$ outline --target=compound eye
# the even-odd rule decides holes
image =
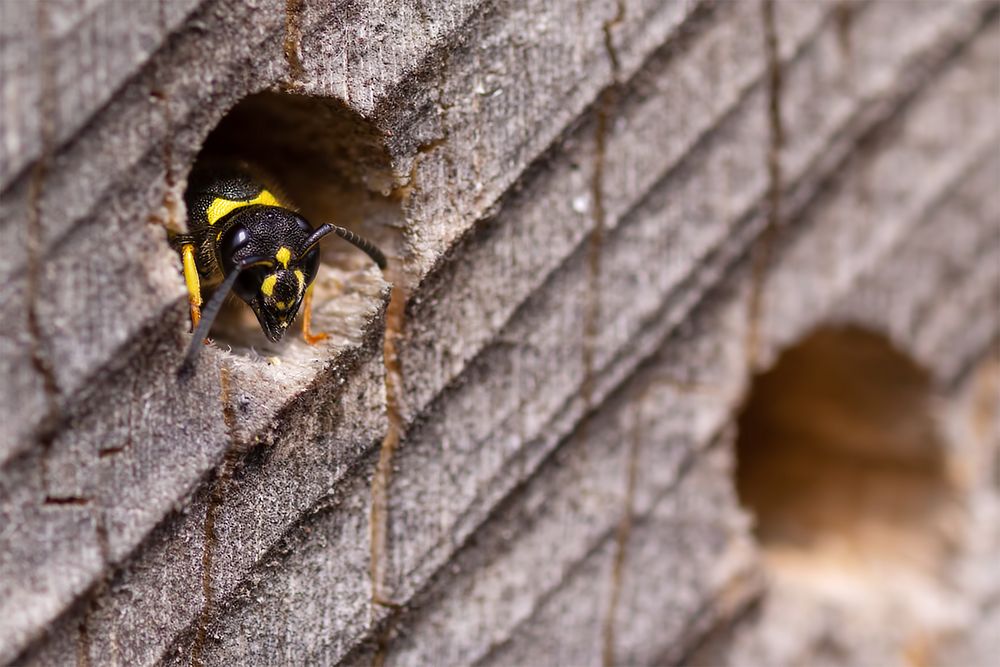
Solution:
[[[304,257],[301,263],[304,272],[306,285],[311,284],[315,278],[318,270],[320,257],[318,248],[314,248]]]
[[[218,250],[224,273],[227,275],[235,268],[237,262],[236,258],[240,250],[246,247],[250,240],[250,234],[244,225],[237,223],[230,227],[225,233],[219,241]]]
[[[260,266],[250,268],[243,271],[237,279],[233,289],[237,296],[247,303],[251,303],[259,294],[264,280],[272,269]]]
[[[306,219],[299,215],[295,215],[296,223],[300,230],[307,236],[313,232],[314,230],[312,226]]]

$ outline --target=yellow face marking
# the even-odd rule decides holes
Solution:
[[[269,274],[263,281],[261,285],[261,291],[265,296],[269,297],[273,295],[273,291],[278,277],[274,274]]]
[[[282,311],[286,310],[289,306],[289,303],[284,301],[276,301],[275,306],[278,310]]]
[[[285,246],[280,247],[275,256],[278,262],[282,264],[286,269],[291,258],[291,251]]]
[[[298,282],[298,293],[300,297],[305,288],[305,278],[303,272],[297,269],[294,272]]]
[[[254,199],[244,201],[232,200],[218,197],[213,200],[206,211],[207,220],[209,225],[213,225],[229,213],[239,208],[254,205],[280,206],[280,204],[273,194],[264,188]]]

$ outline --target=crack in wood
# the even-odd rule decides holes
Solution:
[[[595,150],[592,176],[590,185],[594,227],[587,238],[587,295],[583,320],[582,364],[584,375],[579,392],[588,411],[593,407],[594,396],[596,348],[601,316],[600,292],[601,286],[601,258],[605,232],[606,212],[603,193],[606,158],[606,148],[610,114],[617,97],[615,89],[609,88],[602,92],[596,107]]]
[[[760,351],[761,324],[766,276],[772,258],[781,220],[782,186],[781,154],[784,142],[784,135],[781,108],[783,77],[779,40],[775,16],[775,0],[761,0],[762,22],[767,73],[767,83],[768,121],[770,137],[766,155],[766,165],[768,176],[766,215],[765,227],[751,248],[751,291],[748,303],[748,326],[745,346],[747,362],[750,369],[756,368]]]
[[[399,346],[405,327],[408,294],[406,286],[412,283],[403,266],[391,266],[393,285],[386,314],[383,348],[383,359],[385,367],[385,384],[387,431],[382,443],[371,484],[369,573],[371,582],[369,623],[375,622],[378,607],[395,613],[404,607],[385,592],[389,543],[389,498],[395,453],[405,434],[407,420],[404,416],[404,372],[400,361]],[[418,166],[423,158],[447,146],[449,138],[447,116],[452,106],[446,102],[446,78],[448,55],[446,51],[442,58],[441,75],[437,82],[438,102],[442,131],[440,135],[418,146],[410,174],[410,182],[399,192],[402,200],[408,199],[418,187],[417,180]],[[384,659],[391,627],[387,625],[378,632],[373,662],[380,664]],[[453,171],[454,167],[452,156],[445,150],[442,154],[444,163]],[[448,189],[450,204],[456,205],[452,189]]]
[[[854,20],[858,10],[857,0],[839,0],[833,9],[838,43],[840,50],[848,60],[851,56],[853,44],[852,35],[852,31]]]
[[[62,496],[46,495],[43,501],[45,505],[62,506],[86,506],[90,504],[92,500],[91,498],[80,496]]]
[[[203,606],[197,622],[197,627],[191,650],[191,665],[200,667],[204,664],[203,655],[207,637],[207,631],[212,615],[215,590],[213,572],[217,542],[215,527],[218,512],[225,498],[237,458],[233,452],[234,437],[237,415],[230,399],[231,381],[229,370],[225,367],[220,367],[220,396],[223,417],[229,442],[229,446],[215,474],[215,478],[208,493],[203,528],[202,575],[202,584]]]
[[[182,197],[177,196],[176,189],[177,180],[173,165],[174,157],[173,135],[171,131],[173,125],[171,103],[167,92],[154,84],[150,96],[161,111],[165,130],[162,142],[162,156],[165,188],[162,203],[166,219],[156,221],[171,232],[187,233],[186,213],[183,209]],[[170,29],[166,17],[166,0],[160,0],[158,7],[158,17],[161,33],[168,34]],[[153,66],[156,81],[161,78],[160,71],[163,65],[161,60],[157,60]],[[172,53],[171,40],[165,40],[164,50]]]
[[[154,89],[149,93],[161,110],[164,123],[167,131],[163,138],[161,151],[164,170],[164,179],[165,189],[162,200],[163,209],[166,218],[159,219],[159,215],[152,216],[152,220],[163,226],[171,232],[182,233],[187,231],[186,217],[182,208],[182,198],[177,196],[176,188],[177,180],[173,165],[173,143],[170,131],[172,124],[172,115],[169,97],[166,92],[160,89]]]
[[[90,657],[92,644],[89,629],[89,615],[86,611],[81,617],[80,621],[77,628],[78,635],[75,650],[76,663],[77,667],[90,667],[91,663]]]
[[[610,576],[610,595],[602,630],[602,664],[606,667],[611,667],[615,664],[616,630],[616,618],[620,606],[623,579],[629,540],[631,536],[633,522],[635,493],[643,434],[643,408],[650,385],[634,399],[629,447],[627,451],[627,462],[622,515],[615,531],[615,541],[613,561]]]
[[[207,628],[211,618],[214,586],[213,581],[213,570],[216,545],[215,522],[218,510],[223,498],[225,490],[224,486],[228,478],[224,469],[220,469],[215,478],[206,508],[203,530],[202,581],[203,606],[198,619],[197,628],[191,651],[191,666],[200,666],[204,664],[203,659],[204,648],[207,640]]]
[[[52,29],[47,0],[39,0],[36,12],[36,38],[41,44],[39,70],[40,74],[38,106],[38,117],[40,136],[40,153],[31,171],[28,195],[28,215],[26,235],[26,308],[30,363],[41,379],[46,404],[45,413],[36,429],[36,438],[42,450],[40,460],[43,489],[48,489],[47,457],[64,419],[59,403],[60,393],[39,309],[42,290],[41,283],[44,269],[42,261],[42,200],[51,160],[55,149],[56,135],[55,120],[57,87],[55,65],[51,55]]]
[[[401,409],[403,382],[403,371],[400,363],[397,346],[404,328],[406,293],[403,287],[393,285],[386,317],[386,322],[383,346],[383,355],[385,367],[385,381],[387,430],[381,446],[371,486],[370,529],[370,565],[372,615],[377,606],[392,608],[396,606],[384,592],[388,539],[389,492],[395,451],[401,440],[405,429]]]
[[[302,25],[304,20],[305,0],[285,0],[285,31],[283,43],[283,51],[288,69],[288,79],[287,88],[294,88],[304,77],[304,66],[301,53]]]
[[[601,259],[607,216],[604,198],[604,188],[606,156],[610,117],[619,96],[617,80],[620,69],[620,61],[613,42],[612,28],[621,23],[625,15],[624,1],[617,0],[615,16],[602,24],[605,50],[613,71],[613,83],[601,92],[596,103],[595,150],[592,176],[590,184],[594,227],[587,239],[588,286],[586,310],[584,314],[582,357],[584,376],[580,393],[587,410],[592,408],[594,391],[595,355],[601,315],[600,293],[601,281]]]
[[[621,69],[620,59],[614,44],[613,28],[624,21],[625,9],[624,0],[617,0],[615,16],[602,24],[604,45],[611,67],[614,84],[601,93],[597,106],[597,121],[593,180],[591,184],[595,226],[588,241],[588,311],[585,318],[583,355],[584,377],[582,393],[587,410],[593,409],[596,342],[601,314],[600,295],[601,271],[601,258],[607,214],[604,199],[604,176],[611,109],[620,93],[616,87]],[[615,618],[619,603],[623,564],[625,560],[627,543],[631,528],[634,481],[634,464],[638,451],[638,444],[634,439],[629,451],[629,462],[623,513],[616,535],[614,562],[610,574],[611,593],[602,630],[602,664],[608,667],[614,664]],[[638,437],[638,416],[636,418],[636,437]]]
[[[111,577],[113,573],[110,567],[111,563],[111,553],[109,537],[106,523],[99,507],[92,510],[95,523],[95,535],[104,568],[103,575],[90,590],[85,600],[84,607],[77,627],[76,660],[78,667],[87,667],[91,665],[92,638],[90,633],[91,617],[100,608],[100,600],[107,594]],[[116,649],[117,645],[112,636],[112,647]]]
[[[605,51],[609,59],[614,80],[617,81],[621,70],[620,59],[614,44],[614,40],[613,29],[622,23],[625,17],[625,5],[624,0],[617,0],[615,7],[615,13],[613,17],[602,24]]]
[[[103,459],[104,458],[108,458],[123,452],[126,450],[126,446],[116,446],[114,447],[110,447],[102,448],[98,450],[98,457]]]
[[[405,325],[406,292],[403,287],[394,285],[390,295],[390,302],[386,312],[386,323],[383,342],[383,358],[385,369],[385,383],[387,430],[380,449],[371,486],[370,527],[370,577],[371,581],[369,615],[369,623],[375,623],[377,618],[376,608],[387,609],[393,617],[404,607],[394,602],[384,592],[389,533],[389,495],[394,457],[405,430],[401,409],[403,386],[403,373],[398,352],[398,342]],[[388,651],[392,631],[391,618],[374,631],[375,650],[372,657],[372,667],[382,667]]]

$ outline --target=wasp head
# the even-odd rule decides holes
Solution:
[[[224,273],[228,273],[243,260],[253,257],[261,257],[271,261],[243,270],[234,284],[233,291],[252,308],[266,336],[273,342],[279,341],[298,313],[306,289],[315,278],[319,262],[319,252],[317,248],[308,249],[307,240],[314,229],[306,220],[293,211],[273,206],[257,206],[244,209],[237,215],[219,239],[218,258]]]

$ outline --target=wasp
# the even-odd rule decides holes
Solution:
[[[312,289],[320,264],[320,242],[333,233],[362,250],[383,270],[386,266],[385,256],[372,242],[343,227],[327,223],[314,227],[272,188],[267,187],[250,165],[243,163],[221,163],[194,169],[191,174],[185,198],[188,214],[188,233],[175,235],[171,240],[181,256],[189,300],[193,337],[181,368],[182,374],[192,371],[199,352],[226,297],[233,292],[253,310],[265,335],[271,342],[278,342],[301,309],[303,339],[312,345],[328,337],[311,330]],[[202,286],[216,288],[203,311]]]

